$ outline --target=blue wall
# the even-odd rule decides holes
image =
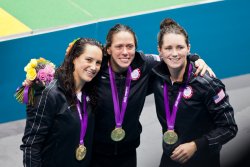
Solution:
[[[67,30],[60,31],[39,35],[12,40],[0,42],[0,55],[2,64],[1,67],[2,76],[0,80],[0,123],[10,121],[21,119],[25,118],[25,106],[16,102],[13,95],[16,89],[25,78],[24,66],[28,63],[31,58],[36,58],[43,57],[50,60],[58,65],[63,61],[65,50],[69,42],[78,37],[89,37],[96,38],[104,43],[107,32],[114,24],[118,23],[127,24],[133,28],[137,35],[139,43],[139,50],[143,50],[146,53],[157,53],[156,46],[157,46],[156,39],[160,21],[166,17],[171,17],[185,27],[190,37],[191,47],[191,51],[199,54],[212,68],[216,73],[218,78],[226,78],[250,73],[250,32],[249,34],[250,26],[249,18],[250,14],[248,11],[250,4],[247,0],[228,0],[220,2],[177,9],[136,16],[114,20],[96,23]]]

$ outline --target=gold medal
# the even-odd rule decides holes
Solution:
[[[81,144],[80,144],[78,148],[76,150],[76,159],[79,161],[83,160],[86,155],[87,150],[85,146]]]
[[[116,128],[112,131],[111,135],[111,139],[114,141],[121,141],[125,136],[125,131],[121,128]]]
[[[178,135],[173,131],[175,130],[169,130],[165,132],[163,136],[163,139],[165,143],[170,144],[175,144],[178,140]]]

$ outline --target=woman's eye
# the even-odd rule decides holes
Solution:
[[[120,45],[115,47],[118,49],[121,49],[123,47]]]
[[[91,62],[91,59],[86,59],[87,62]]]
[[[129,49],[133,49],[134,47],[134,45],[128,45],[127,48]]]

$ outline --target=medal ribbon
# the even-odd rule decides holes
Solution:
[[[23,96],[23,103],[28,104],[28,99],[29,101],[28,96],[29,90],[29,86],[25,86]]]
[[[131,76],[131,70],[132,72],[130,65],[128,68],[126,80],[125,86],[125,90],[124,95],[122,101],[122,108],[120,109],[119,101],[116,84],[115,81],[115,76],[113,71],[110,65],[109,66],[109,72],[111,85],[112,95],[114,105],[115,119],[116,123],[116,127],[121,127],[123,122],[124,116],[126,109],[128,101],[128,98],[130,90]]]
[[[184,85],[180,87],[179,92],[174,104],[172,111],[172,113],[170,113],[169,101],[168,96],[168,87],[165,81],[164,85],[164,100],[165,108],[166,118],[168,130],[174,130],[174,128],[176,117],[177,112],[179,103],[183,94],[185,88],[190,78],[190,77],[192,70],[192,66],[190,62],[188,72],[188,77],[185,84]]]
[[[82,102],[83,104],[81,108],[80,104],[79,100],[77,100],[77,109],[79,116],[81,124],[80,139],[80,145],[84,145],[84,139],[86,132],[87,127],[88,115],[86,108],[86,96],[84,92],[81,98],[82,98]],[[83,110],[83,116],[82,118],[82,114],[81,109]]]

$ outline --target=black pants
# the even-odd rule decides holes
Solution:
[[[135,150],[119,155],[104,155],[96,153],[93,154],[92,160],[91,167],[136,167],[137,165],[137,161],[136,150]]]
[[[178,163],[174,161],[173,161],[163,153],[161,159],[161,161],[159,167],[180,167],[182,166]]]
[[[188,160],[185,164],[181,164],[172,160],[171,159],[171,158],[167,156],[167,155],[163,153],[162,156],[161,160],[160,165],[159,167],[220,167],[220,158],[219,154],[218,154],[211,156],[212,155],[208,156],[197,157],[197,155]]]

